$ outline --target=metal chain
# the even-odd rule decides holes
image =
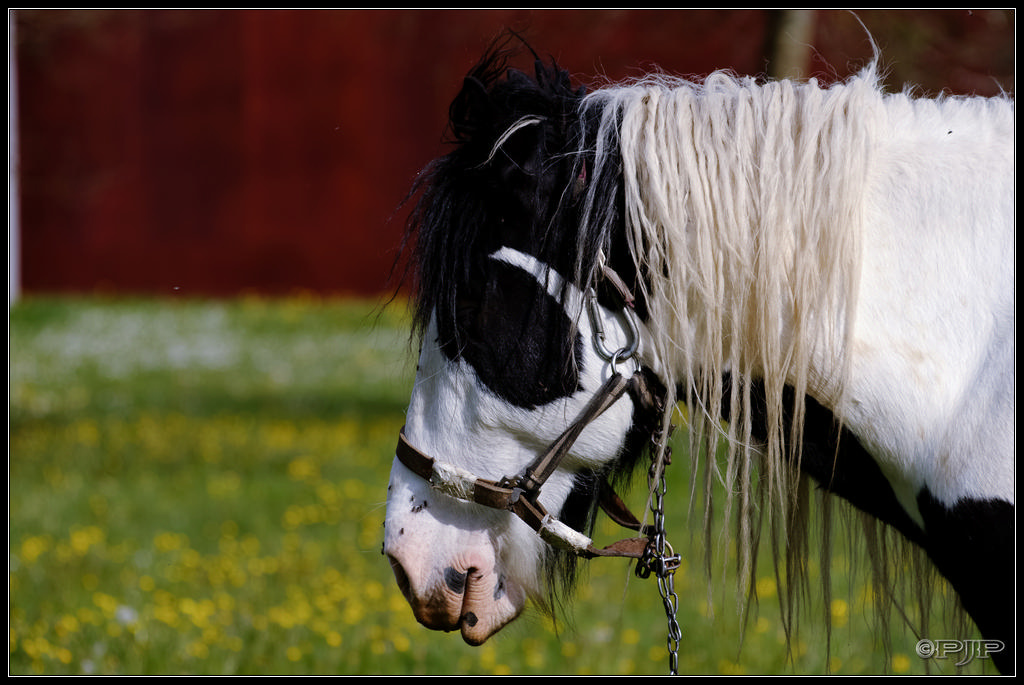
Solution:
[[[670,675],[678,675],[678,651],[682,635],[676,616],[678,605],[678,597],[674,588],[674,574],[681,564],[681,556],[676,554],[667,540],[665,531],[664,498],[667,491],[664,468],[670,461],[671,448],[665,445],[663,458],[659,460],[655,450],[648,476],[651,493],[651,510],[653,518],[653,531],[643,558],[637,563],[636,574],[642,578],[648,578],[652,572],[656,576],[668,623],[667,645],[669,654]]]

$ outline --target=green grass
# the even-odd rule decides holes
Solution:
[[[545,617],[530,612],[480,648],[468,647],[457,636],[427,631],[415,622],[380,551],[386,482],[414,368],[402,306],[379,312],[369,303],[297,298],[284,300],[190,301],[66,299],[28,299],[10,311],[9,560],[9,672],[13,674],[663,674],[667,667],[665,618],[654,580],[636,580],[623,560],[592,560],[565,622],[555,629]],[[669,485],[671,537],[685,557],[676,579],[683,636],[679,657],[681,673],[821,673],[829,663],[833,673],[923,673],[927,665],[914,654],[915,637],[896,631],[890,654],[882,650],[865,605],[865,585],[841,576],[830,608],[835,626],[829,656],[820,630],[808,620],[788,660],[770,570],[758,582],[761,606],[745,633],[740,626],[730,580],[719,584],[710,607],[697,544],[686,532],[686,473],[674,466]],[[595,537],[608,542],[619,532],[603,524]]]

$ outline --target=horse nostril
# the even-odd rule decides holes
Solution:
[[[468,572],[465,573],[457,571],[454,567],[448,567],[444,573],[445,582],[449,589],[458,595],[462,595],[465,589],[468,576]]]

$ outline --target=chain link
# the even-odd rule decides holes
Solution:
[[[668,626],[667,644],[669,655],[670,675],[678,675],[678,652],[682,634],[676,616],[678,608],[678,597],[674,588],[674,575],[681,562],[681,556],[676,554],[667,540],[665,531],[664,498],[667,491],[664,469],[670,462],[671,449],[666,444],[662,459],[658,459],[658,450],[655,449],[648,475],[651,497],[650,507],[653,519],[653,530],[643,558],[638,561],[635,573],[642,578],[647,578],[653,573],[656,578],[666,614]]]

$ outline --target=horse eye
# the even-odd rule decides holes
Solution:
[[[463,330],[472,329],[477,320],[481,307],[481,303],[478,299],[462,296],[457,299],[454,313],[456,325]]]

